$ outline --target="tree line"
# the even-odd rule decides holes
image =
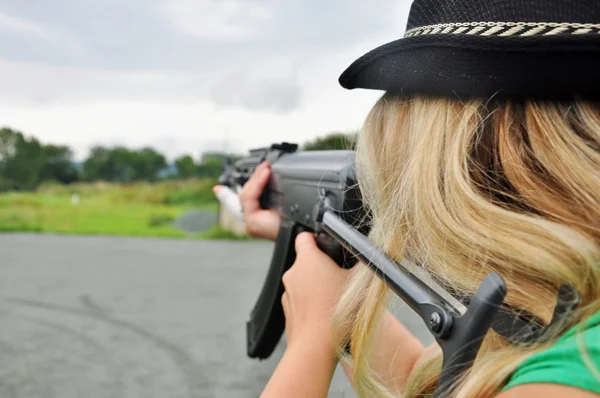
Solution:
[[[0,130],[0,191],[21,190],[33,190],[42,183],[50,181],[65,184],[83,181],[89,182],[98,181],[125,183],[140,181],[155,181],[171,178],[216,178],[220,174],[225,154],[217,152],[204,152],[199,162],[195,162],[192,156],[186,155],[177,158],[172,164],[168,163],[166,157],[158,151],[152,148],[131,149],[120,146],[109,147],[97,146],[92,148],[88,157],[81,163],[75,162],[72,149],[64,145],[43,144],[37,138],[25,135],[21,132],[5,127]],[[303,150],[345,149],[349,147],[353,135],[335,133],[307,143],[303,146]]]
[[[1,128],[0,133],[0,191],[17,190],[32,190],[44,182],[51,181],[66,184],[83,181],[89,182],[98,181],[125,183],[140,181],[154,182],[162,179],[175,178],[206,177],[213,178],[220,175],[224,154],[213,152],[203,153],[199,164],[189,155],[181,156],[170,165],[162,153],[152,148],[131,149],[120,146],[109,147],[99,146],[92,147],[89,156],[81,163],[75,162],[73,150],[67,146],[41,143],[37,138],[25,135],[21,132],[8,128]]]

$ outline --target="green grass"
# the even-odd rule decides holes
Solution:
[[[138,184],[126,186],[114,184],[80,184],[67,187],[54,184],[42,187],[35,193],[5,193],[0,195],[0,232],[44,232],[64,234],[162,237],[208,239],[242,239],[229,232],[216,227],[202,234],[190,235],[171,226],[173,220],[190,210],[199,209],[217,212],[217,203],[211,191],[214,181],[191,180],[193,181],[174,181],[156,184]],[[79,205],[72,204],[71,199],[73,194],[79,195]]]

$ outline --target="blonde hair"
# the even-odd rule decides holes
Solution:
[[[406,98],[385,94],[372,109],[358,138],[357,151],[357,169],[359,185],[372,216],[371,240],[394,259],[409,258],[459,295],[471,296],[487,273],[498,272],[505,280],[508,292],[506,303],[536,316],[547,323],[551,319],[559,286],[566,283],[575,287],[581,296],[581,306],[568,320],[569,326],[576,325],[600,309],[600,104],[586,101],[489,101],[420,97]],[[441,351],[415,366],[402,392],[392,392],[369,367],[368,362],[376,327],[387,304],[388,288],[366,267],[360,267],[352,278],[335,311],[336,336],[341,346],[350,339],[355,387],[360,396],[411,397],[432,393],[441,372]],[[556,341],[557,335],[544,344],[512,346],[491,330],[486,337],[472,369],[457,382],[456,397],[489,397],[497,394],[520,363],[529,356]]]

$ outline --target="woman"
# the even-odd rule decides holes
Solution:
[[[386,90],[368,116],[357,142],[357,165],[359,184],[372,215],[371,240],[397,260],[407,257],[424,268],[457,296],[470,297],[486,274],[496,271],[505,279],[508,291],[506,302],[517,313],[527,313],[548,325],[553,317],[559,286],[570,285],[579,293],[580,303],[563,322],[548,329],[542,338],[526,343],[511,343],[490,330],[471,369],[457,381],[454,397],[591,397],[600,395],[600,101],[600,3],[594,0],[492,1],[414,0],[405,37],[375,50],[355,62],[339,79],[343,87]],[[325,397],[337,362],[341,363],[360,396],[415,397],[433,393],[441,368],[441,351],[436,344],[425,348],[386,310],[387,288],[367,267],[358,265],[351,271],[339,269],[316,245],[311,234],[301,234],[296,241],[297,261],[284,277],[286,292],[282,300],[286,317],[287,349],[262,397]],[[277,213],[259,209],[258,198],[270,175],[269,164],[262,164],[240,194],[249,234],[274,239],[279,225]],[[342,348],[351,341],[351,358]]]

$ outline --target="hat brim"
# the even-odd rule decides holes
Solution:
[[[436,35],[409,37],[397,40],[379,47],[362,56],[343,72],[339,79],[340,84],[347,89],[359,88],[381,90],[407,95],[419,94],[452,97],[463,99],[475,98],[508,97],[569,98],[575,96],[600,99],[600,34],[583,36],[491,37],[456,35]]]

